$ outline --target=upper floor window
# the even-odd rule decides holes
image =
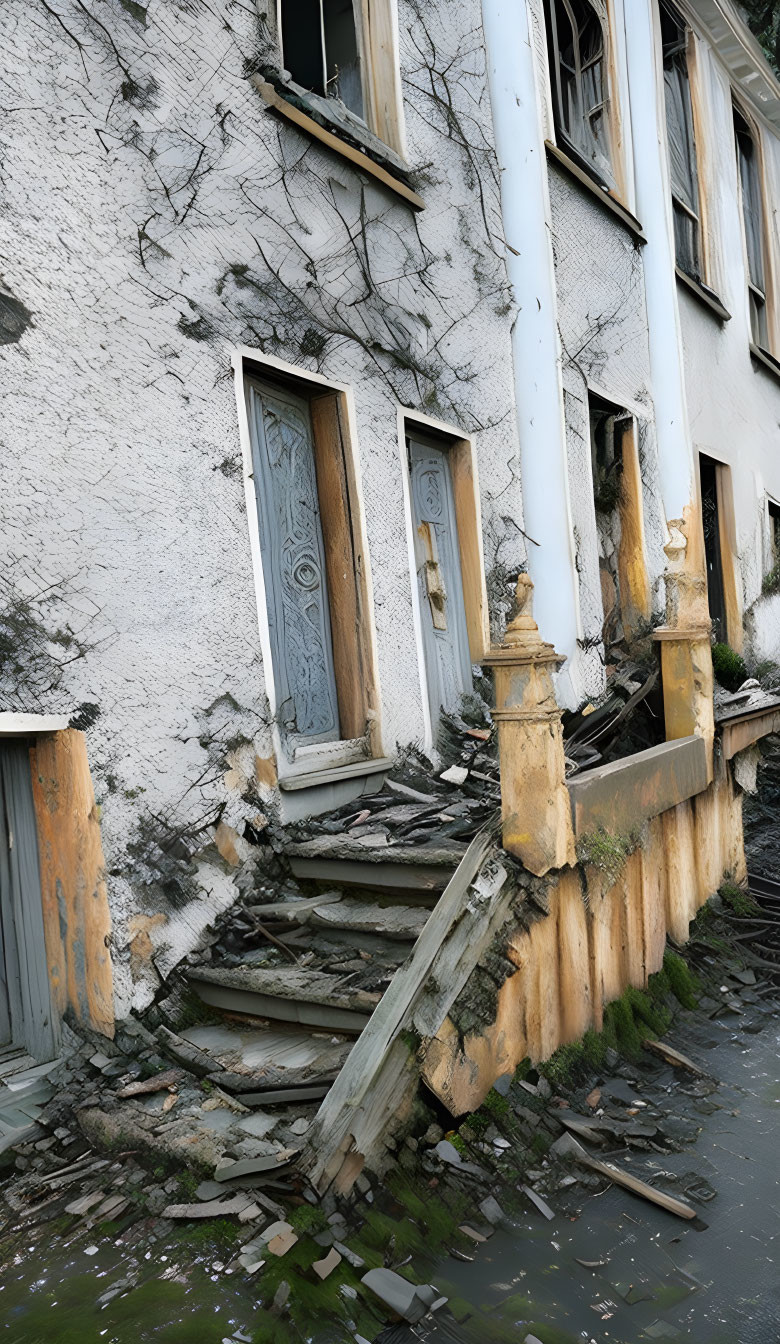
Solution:
[[[616,186],[613,168],[609,108],[609,85],[607,59],[607,10],[602,0],[547,0],[546,13],[556,135],[578,161],[610,188]]]
[[[687,49],[688,33],[685,22],[673,7],[662,1],[660,8],[666,119],[674,226],[676,263],[681,270],[698,282],[703,278],[698,172]]]
[[[403,159],[402,105],[393,0],[296,0],[277,0],[278,30],[282,66],[294,83],[317,99],[332,100],[332,109],[316,108],[319,114],[330,114],[337,129],[348,130],[364,142],[368,131]]]
[[[283,0],[281,7],[281,30],[283,62],[294,81],[303,87],[321,95],[337,98],[360,119],[364,118],[364,99],[359,27],[353,0]]]
[[[766,350],[769,345],[767,314],[767,292],[765,258],[765,233],[758,147],[751,127],[738,108],[734,106],[734,128],[747,261],[751,330],[752,342],[759,347]]]

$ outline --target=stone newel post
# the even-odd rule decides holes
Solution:
[[[660,642],[666,735],[668,741],[695,734],[704,738],[708,748],[708,771],[712,778],[712,748],[714,737],[712,656],[711,651],[711,623],[708,607],[706,578],[702,562],[686,537],[684,520],[669,522],[670,540],[664,548],[669,562],[666,573],[666,625],[654,631],[654,639]]]
[[[560,711],[555,698],[551,671],[565,660],[550,645],[541,640],[532,612],[533,583],[527,574],[520,574],[517,585],[517,614],[508,626],[502,645],[492,648],[483,663],[495,669],[496,707],[492,715],[498,726],[504,848],[519,858],[527,869],[539,877],[551,869],[576,862],[569,795],[565,783],[565,765]]]

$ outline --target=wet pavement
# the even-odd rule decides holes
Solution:
[[[740,1009],[710,1018],[700,1013],[682,1015],[667,1041],[701,1064],[714,1082],[650,1062],[634,1072],[626,1064],[602,1085],[603,1102],[646,1103],[648,1111],[663,1112],[662,1136],[681,1147],[675,1152],[620,1148],[597,1153],[695,1206],[697,1223],[687,1223],[594,1177],[592,1189],[581,1183],[582,1171],[560,1169],[548,1179],[545,1196],[555,1215],[548,1221],[531,1206],[474,1252],[474,1257],[420,1266],[419,1279],[431,1280],[449,1296],[456,1317],[393,1333],[399,1341],[524,1341],[529,1333],[545,1344],[633,1344],[646,1340],[685,1340],[697,1344],[776,1344],[780,1337],[780,1277],[777,1264],[780,1223],[780,1020],[777,1003],[748,988],[739,998]],[[53,1223],[18,1239],[3,1259],[0,1286],[0,1339],[15,1344],[213,1344],[271,1340],[257,1319],[262,1279],[227,1270],[233,1252],[230,1226],[187,1228],[170,1241],[153,1241],[153,1226],[135,1225],[132,1237],[121,1240],[98,1227],[79,1237]],[[315,1344],[348,1344],[350,1331],[323,1325]]]
[[[557,1213],[550,1222],[533,1213],[496,1234],[469,1264],[450,1262],[433,1281],[450,1278],[450,1289],[479,1312],[454,1332],[442,1324],[417,1330],[417,1338],[441,1344],[450,1339],[523,1341],[529,1332],[545,1344],[592,1341],[598,1344],[632,1344],[646,1340],[684,1340],[696,1344],[776,1344],[780,1337],[780,1025],[776,1004],[756,1004],[711,1021],[688,1015],[667,1040],[700,1063],[718,1084],[665,1070],[649,1085],[621,1078],[617,1089],[625,1096],[668,1104],[674,1096],[672,1123],[666,1125],[685,1145],[680,1153],[620,1153],[614,1160],[627,1170],[692,1203],[699,1215],[695,1224],[685,1222],[611,1185],[604,1193],[573,1201],[549,1198]]]

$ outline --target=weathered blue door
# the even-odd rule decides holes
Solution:
[[[53,1021],[45,944],[36,824],[31,783],[29,746],[24,740],[6,739],[0,743],[0,1044],[22,1045],[34,1057],[43,1060],[52,1058],[56,1052],[56,1034]]]
[[[262,557],[279,725],[287,755],[292,761],[299,746],[338,740],[340,733],[322,533],[309,405],[304,399],[251,380],[248,384],[248,405]]]
[[[417,573],[428,695],[433,733],[436,739],[441,710],[455,708],[461,695],[472,689],[471,665],[462,582],[459,545],[450,464],[447,449],[430,440],[411,434],[407,440],[409,459]]]

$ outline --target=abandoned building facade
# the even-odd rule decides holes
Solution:
[[[620,926],[621,957],[563,1016],[549,1007],[536,1051],[586,1027],[597,1000],[653,969],[641,947],[677,934],[727,870],[741,876],[739,794],[730,763],[768,729],[771,712],[727,746],[713,719],[712,639],[757,665],[780,662],[780,239],[780,86],[732,0],[460,0],[333,0],[10,3],[4,9],[6,69],[2,313],[4,389],[0,762],[6,841],[0,1035],[45,1056],[67,1012],[101,1030],[146,1004],[236,893],[236,879],[266,831],[377,791],[400,749],[436,755],[440,715],[485,702],[496,708],[507,848],[536,876],[560,872],[561,904],[581,904],[574,841],[597,821],[653,826],[645,868],[675,862],[680,895]],[[656,770],[655,805],[624,814],[565,775],[560,713],[599,707],[615,674],[659,664],[657,731],[637,769]],[[578,962],[561,916],[536,938],[530,960]],[[459,1072],[444,1031],[426,1069],[431,1086],[450,1097]],[[506,1064],[507,1021],[479,1057]]]

